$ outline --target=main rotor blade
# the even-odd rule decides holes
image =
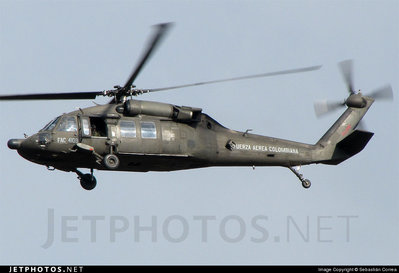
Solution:
[[[102,91],[94,91],[92,92],[78,92],[56,93],[41,93],[31,94],[9,95],[4,95],[0,96],[0,100],[61,100],[82,99],[95,99],[96,97],[97,96],[102,95],[105,93]]]
[[[345,104],[344,102],[333,102],[325,100],[323,101],[319,101],[314,103],[314,107],[315,113],[317,117],[320,117],[324,115],[342,107],[346,105]]]
[[[339,65],[341,72],[342,75],[347,86],[348,91],[350,94],[354,94],[353,79],[353,61],[351,60],[347,60],[340,62]]]
[[[194,83],[174,86],[167,87],[163,88],[145,89],[140,90],[140,89],[137,90],[138,92],[143,93],[154,92],[175,89],[189,87],[202,85],[219,83],[223,82],[234,81],[249,79],[256,78],[273,76],[280,75],[298,73],[311,71],[320,69],[321,65],[319,66],[314,66],[295,69],[272,72],[260,74],[250,75],[238,77],[223,79],[208,81]]]
[[[382,100],[380,99],[389,100],[393,100],[393,91],[391,86],[390,85],[386,85],[386,86],[381,87],[375,90],[371,93],[370,92],[369,96],[375,99]]]
[[[154,26],[157,27],[157,31],[153,36],[151,40],[148,44],[145,53],[127,81],[124,86],[125,89],[130,89],[134,81],[149,58],[153,52],[159,44],[161,40],[164,36],[168,29],[171,27],[172,23],[165,23],[163,24],[159,24]]]

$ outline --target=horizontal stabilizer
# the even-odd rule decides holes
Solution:
[[[335,150],[332,157],[326,164],[336,165],[353,156],[362,151],[374,134],[374,133],[366,131],[356,130],[349,135],[341,141],[337,143]]]

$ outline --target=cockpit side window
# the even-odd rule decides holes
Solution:
[[[66,132],[77,132],[77,125],[76,118],[73,116],[63,116],[61,120],[59,125],[58,126],[57,131]]]
[[[53,128],[54,130],[54,128],[58,122],[60,118],[61,117],[58,117],[54,119],[47,124],[41,131],[51,131]]]
[[[90,120],[86,117],[82,117],[81,120],[82,129],[84,137],[85,136],[90,136],[91,134],[90,126],[89,121]]]

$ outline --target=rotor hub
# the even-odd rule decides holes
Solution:
[[[346,100],[345,103],[348,107],[360,108],[364,108],[367,104],[367,102],[363,97],[361,93],[359,92],[360,93],[350,95]]]

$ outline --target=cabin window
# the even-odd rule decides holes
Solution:
[[[134,121],[120,121],[120,133],[121,137],[128,138],[136,138],[136,126]]]
[[[155,139],[156,139],[157,136],[155,123],[153,122],[141,122],[141,134],[142,138]]]
[[[66,132],[77,132],[77,125],[76,118],[73,116],[64,116],[61,120],[59,125],[58,126],[57,131]]]

